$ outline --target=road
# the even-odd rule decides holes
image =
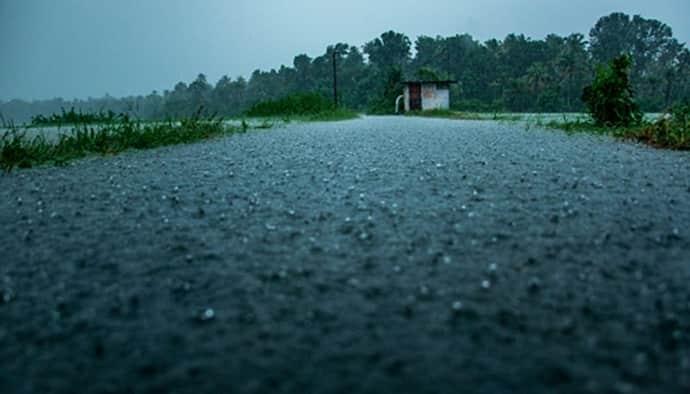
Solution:
[[[0,391],[4,393],[190,393],[205,392],[250,393],[686,393],[690,386],[690,153],[659,150],[606,137],[564,134],[505,123],[370,117],[348,122],[295,124],[196,144],[84,159],[62,168],[35,168],[0,175]]]

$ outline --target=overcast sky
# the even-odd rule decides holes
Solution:
[[[680,41],[688,42],[690,38],[690,0],[425,0],[123,0],[0,0],[0,101],[13,98],[38,99],[57,97],[74,98],[99,97],[107,93],[117,97],[171,89],[177,81],[189,82],[203,71],[212,83],[225,74],[232,77],[247,76],[255,69],[269,69],[291,64],[296,54],[321,55],[328,44],[343,42],[359,46],[390,29],[405,33],[413,40],[420,35],[450,35],[467,32],[479,39],[501,38],[514,31],[539,40],[549,33],[565,35],[575,32],[588,33],[599,17],[617,11],[657,19],[669,24]]]

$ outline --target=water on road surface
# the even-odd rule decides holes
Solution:
[[[332,393],[416,392],[529,393],[681,393],[690,390],[690,155],[605,138],[523,128],[516,124],[385,117],[334,123],[297,124],[189,145],[85,159],[67,167],[24,170],[0,175],[0,366],[0,387],[7,393],[135,392]]]

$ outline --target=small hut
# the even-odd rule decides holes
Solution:
[[[396,111],[399,112],[399,104],[402,99],[404,102],[404,108],[405,112],[444,109],[450,109],[450,85],[457,83],[457,81],[449,80],[441,81],[411,81],[403,82],[404,90],[404,94],[398,98],[398,102],[396,102]]]

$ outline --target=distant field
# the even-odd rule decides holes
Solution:
[[[30,138],[41,135],[45,137],[49,141],[57,141],[61,134],[69,134],[74,129],[75,125],[64,125],[60,127],[54,126],[37,126],[23,125],[18,128],[27,134]],[[246,122],[250,128],[264,128],[268,126],[267,120],[259,119],[248,119]],[[243,120],[237,119],[224,121],[224,123],[229,126],[241,126]],[[9,131],[9,128],[0,127],[0,135],[1,135]],[[94,124],[89,126],[97,129],[100,125]],[[179,122],[174,122],[175,125],[179,125]],[[154,122],[141,122],[144,123],[156,123]]]

